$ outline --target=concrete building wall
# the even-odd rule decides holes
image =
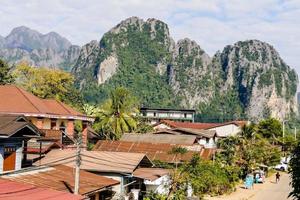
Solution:
[[[217,136],[222,137],[235,136],[237,134],[241,131],[240,127],[234,124],[229,124],[227,125],[221,126],[209,129],[210,130],[215,130],[217,134]]]

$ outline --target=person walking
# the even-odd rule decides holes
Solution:
[[[280,173],[278,171],[276,174],[276,183],[278,183],[280,179]]]

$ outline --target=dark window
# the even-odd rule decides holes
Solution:
[[[55,120],[51,120],[51,129],[55,129],[56,127],[56,121]]]

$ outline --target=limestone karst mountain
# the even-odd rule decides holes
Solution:
[[[295,95],[297,90],[298,78],[296,72],[287,65],[280,57],[277,51],[269,44],[256,40],[248,40],[226,46],[221,52],[217,52],[212,58],[194,41],[187,38],[175,42],[170,35],[168,27],[164,22],[154,19],[143,20],[136,17],[132,17],[123,21],[105,34],[99,42],[93,41],[82,48],[78,59],[72,71],[76,76],[87,99],[92,102],[101,102],[107,95],[111,89],[117,86],[124,86],[130,89],[140,100],[144,106],[197,108],[202,114],[203,120],[218,118],[226,119],[230,117],[236,119],[245,117],[254,118],[260,118],[270,115],[280,118],[297,111]]]
[[[70,70],[72,66],[78,57],[80,47],[72,44],[65,38],[54,32],[51,32],[46,34],[42,34],[25,26],[21,26],[13,29],[9,35],[5,37],[0,37],[0,58],[5,60],[11,64],[19,63],[20,62],[25,61],[32,65],[39,66],[54,67],[58,67],[66,70]]]
[[[103,102],[111,91],[118,86],[126,87],[138,98],[143,106],[155,107],[192,108],[197,109],[199,113],[198,117],[204,121],[215,121],[247,118],[259,119],[270,115],[282,119],[293,113],[297,113],[297,105],[296,96],[298,77],[295,71],[284,62],[278,53],[270,44],[257,40],[240,41],[226,47],[211,57],[194,41],[186,37],[176,42],[171,36],[167,24],[157,19],[144,20],[137,17],[132,17],[123,21],[104,34],[99,41],[94,40],[80,48],[71,44],[68,40],[54,33],[43,34],[25,27],[16,28],[6,37],[0,37],[0,57],[12,63],[16,63],[25,60],[34,65],[38,66],[59,67],[66,70],[70,70],[75,76],[78,84],[86,100],[90,103],[98,103]]]

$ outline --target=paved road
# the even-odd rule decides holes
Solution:
[[[208,200],[290,200],[292,199],[288,197],[289,192],[290,194],[291,188],[289,185],[290,179],[288,174],[282,173],[281,174],[281,179],[279,183],[277,185],[275,182],[275,176],[273,175],[272,177],[268,178],[264,184],[256,184],[254,185],[254,189],[248,189],[248,190],[241,188],[241,187],[237,189],[237,191],[229,195],[224,195],[224,196],[205,198]]]

